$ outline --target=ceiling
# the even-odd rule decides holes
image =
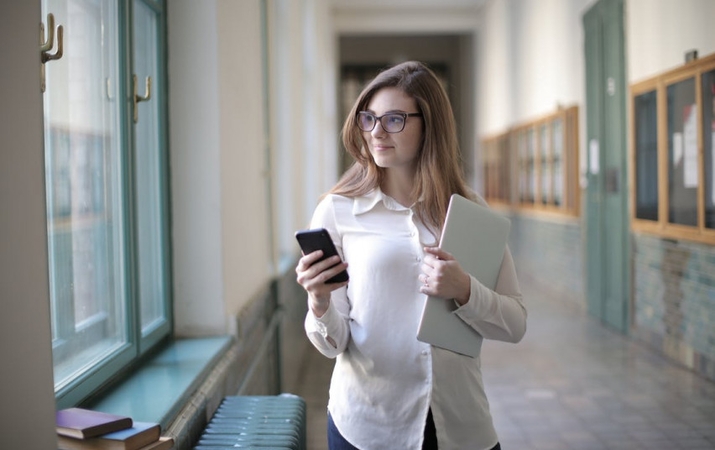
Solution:
[[[331,0],[331,11],[334,29],[337,34],[440,34],[471,33],[478,27],[482,9],[489,0],[353,0]]]
[[[332,4],[334,8],[339,9],[361,10],[370,9],[389,10],[411,8],[415,8],[435,10],[440,10],[456,8],[462,9],[466,8],[473,9],[479,9],[489,0],[391,0],[387,1],[383,0],[332,0]]]

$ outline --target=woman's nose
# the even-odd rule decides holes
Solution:
[[[379,120],[377,120],[375,125],[372,131],[371,132],[372,135],[377,137],[382,136],[384,136],[386,133],[382,126],[382,122]]]

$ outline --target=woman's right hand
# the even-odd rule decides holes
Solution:
[[[296,267],[297,281],[306,291],[309,295],[309,306],[316,317],[321,317],[327,310],[330,304],[330,296],[331,292],[347,285],[348,281],[337,283],[326,283],[326,281],[341,272],[347,268],[347,262],[340,262],[340,256],[334,256],[323,261],[316,262],[324,254],[320,249],[307,255],[301,257]]]

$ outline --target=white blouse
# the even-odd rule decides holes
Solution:
[[[377,189],[364,197],[352,198],[329,194],[317,205],[310,228],[327,228],[341,256],[347,261],[350,281],[347,287],[332,292],[330,307],[320,319],[309,311],[304,322],[307,336],[316,348],[327,357],[336,359],[330,387],[329,411],[340,433],[359,449],[421,449],[428,408],[432,409],[440,449],[490,449],[498,442],[483,385],[479,358],[473,358],[431,346],[416,339],[418,325],[427,295],[419,292],[421,267],[425,246],[436,246],[439,240],[423,225],[414,212]],[[472,277],[470,299],[455,312],[486,339],[518,342],[526,332],[526,314],[511,254],[506,250],[495,293]],[[337,344],[337,349],[327,340],[328,336]]]

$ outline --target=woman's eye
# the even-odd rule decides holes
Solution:
[[[388,116],[388,123],[395,125],[400,124],[401,124],[402,120],[403,120],[401,116],[397,115],[392,115]]]

